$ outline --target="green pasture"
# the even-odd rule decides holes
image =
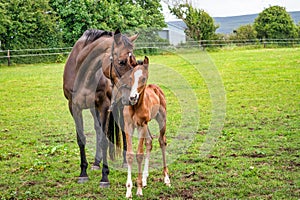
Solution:
[[[143,199],[300,199],[300,193],[300,81],[300,48],[295,48],[280,49],[236,50],[224,50],[207,54],[197,51],[181,52],[173,54],[169,52],[163,55],[150,56],[150,82],[159,84],[166,93],[168,106],[167,137],[168,141],[169,169],[172,187],[166,187],[163,183],[162,169],[159,165],[159,152],[155,129],[156,124],[151,122],[154,131],[153,168],[148,179],[148,187],[143,190]],[[33,65],[0,66],[0,199],[124,199],[126,191],[125,187],[127,172],[117,167],[111,167],[110,176],[111,188],[101,189],[99,185],[101,171],[88,171],[90,182],[83,184],[77,184],[77,177],[80,171],[79,160],[79,150],[76,142],[75,127],[62,91],[62,76],[64,64],[37,64]],[[86,131],[88,138],[87,151],[88,161],[92,164],[94,153],[94,134],[89,113],[84,111]],[[214,99],[225,100],[212,91],[226,91],[226,108],[218,110],[219,104]],[[206,154],[201,151],[207,137],[214,135],[213,142]],[[215,121],[214,117],[217,112],[221,114],[219,125],[224,125],[223,129],[211,129]],[[218,74],[208,77],[205,70],[215,68]],[[223,83],[210,88],[214,83],[214,77],[220,77]],[[118,166],[120,163],[110,161],[111,166]],[[203,63],[207,68],[199,69]],[[133,190],[135,200],[136,187]],[[132,180],[136,179],[135,172]]]

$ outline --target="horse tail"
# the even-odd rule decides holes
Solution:
[[[111,160],[113,160],[120,155],[122,143],[121,142],[122,135],[121,134],[119,126],[116,119],[118,119],[118,116],[116,116],[117,112],[110,112],[109,123],[108,128],[109,150],[109,155]]]

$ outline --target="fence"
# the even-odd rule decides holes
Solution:
[[[48,60],[53,61],[53,59],[50,59],[48,58],[51,57],[55,59],[58,59],[60,56],[65,54],[65,55],[69,54],[69,53],[72,48],[73,47],[67,47],[63,48],[48,48],[32,49],[28,49],[8,50],[0,50],[0,59],[2,64],[3,62],[3,60],[6,59],[9,66],[10,64],[12,59],[17,58],[28,58],[25,60],[33,60],[29,58],[31,57],[39,57],[41,58],[37,60],[45,61],[47,62]],[[21,59],[16,59],[16,61],[20,60]]]
[[[213,48],[236,47],[247,46],[251,46],[257,48],[282,47],[300,47],[300,38],[296,38],[294,39],[266,39],[258,40],[260,39],[246,40],[230,40],[226,39],[220,40],[212,40],[190,41],[185,42],[187,43],[182,43],[176,46],[172,46],[167,42],[143,43],[135,43],[135,52],[145,55],[146,54],[154,54],[159,53],[167,49],[174,48],[198,48],[202,49]],[[30,61],[34,60],[36,62],[50,62],[57,61],[55,62],[63,61],[63,58],[70,53],[72,47],[66,47],[64,48],[50,48],[30,49],[8,50],[0,50],[0,63],[4,64],[5,62],[9,65],[11,64],[11,60],[14,59],[14,62],[19,63],[18,61],[23,60],[21,63],[29,63],[24,61],[25,58]],[[29,59],[32,57],[38,57],[41,59]]]
[[[235,40],[224,39],[214,40],[209,40],[193,41],[189,41],[184,44],[181,44],[182,47],[186,47],[186,46],[190,47],[211,48],[220,47],[220,48],[224,47],[228,47],[237,46],[237,47],[244,46],[251,46],[259,48],[280,47],[299,47],[300,45],[300,38],[295,38],[291,39],[255,39]]]

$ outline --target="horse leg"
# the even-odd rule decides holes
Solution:
[[[138,148],[136,157],[138,165],[138,170],[137,189],[137,194],[138,196],[142,196],[143,195],[142,192],[142,163],[144,156],[144,152],[143,148],[145,137],[146,139],[147,130],[147,126],[145,125],[142,127],[138,127],[138,131],[139,139]]]
[[[85,150],[86,138],[84,134],[83,128],[83,124],[82,111],[80,108],[71,105],[70,108],[73,118],[75,122],[76,127],[77,141],[80,151],[81,162],[80,167],[81,165],[81,172],[79,177],[78,178],[78,183],[83,183],[88,181],[88,177],[87,172],[88,163],[86,157]]]
[[[95,160],[93,166],[90,168],[93,170],[99,170],[100,168],[100,163],[102,159],[102,151],[100,141],[101,143],[101,129],[100,118],[99,111],[95,108],[91,108],[90,111],[93,117],[94,121],[94,127],[96,134],[96,149]]]
[[[102,109],[101,113],[101,123],[102,127],[101,131],[100,142],[102,149],[103,162],[102,173],[102,177],[100,181],[100,187],[102,188],[106,188],[110,186],[109,179],[108,181],[109,170],[108,166],[107,157],[108,141],[106,135],[106,131],[108,131],[109,125],[110,112],[108,112],[108,106],[107,109]]]
[[[123,162],[122,166],[123,168],[127,168],[128,166],[126,158],[127,146],[126,139],[126,135],[124,131],[123,130],[122,128],[122,132],[123,144]]]
[[[145,138],[146,154],[144,168],[142,179],[142,186],[145,187],[147,186],[147,179],[149,175],[149,167],[150,153],[152,149],[152,139],[149,128],[148,130],[148,133],[146,139]]]
[[[122,133],[123,149],[123,161],[122,166],[123,168],[127,168],[128,166],[126,160],[126,153],[127,149],[126,136],[124,130],[124,122],[123,111],[124,107],[121,103],[117,103],[113,110],[113,116],[114,116],[117,123],[117,130],[118,132],[121,128]]]
[[[133,187],[131,171],[132,171],[132,166],[133,160],[134,154],[133,156],[132,142],[133,126],[125,122],[125,126],[124,124],[126,139],[127,147],[126,156],[128,167],[127,179],[126,184],[127,191],[126,192],[126,198],[132,198],[132,187]]]
[[[166,162],[166,144],[167,146],[165,133],[166,131],[166,117],[165,112],[160,112],[158,115],[157,119],[156,119],[159,124],[160,131],[159,142],[162,153],[163,164],[163,168],[164,182],[167,186],[171,186],[169,177],[168,172],[168,170]]]
[[[128,167],[126,159],[126,153],[127,149],[126,136],[124,129],[124,117],[123,112],[124,106],[120,106],[119,109],[120,116],[119,117],[119,122],[122,133],[123,145],[123,162],[122,166],[123,168],[127,168]]]

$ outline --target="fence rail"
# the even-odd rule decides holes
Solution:
[[[226,39],[212,40],[190,41],[185,42],[180,44],[176,46],[171,45],[167,42],[140,43],[135,43],[135,49],[138,50],[152,49],[159,50],[163,50],[171,48],[198,48],[202,49],[211,48],[215,48],[217,47],[222,48],[228,46],[251,46],[267,48],[268,47],[300,47],[300,38],[289,38],[285,39],[264,39],[258,40],[260,39],[246,40],[230,40]],[[10,59],[15,58],[45,56],[53,56],[66,55],[70,53],[72,47],[63,47],[59,48],[50,48],[28,49],[2,50],[0,50],[0,60],[7,59],[8,65],[10,65]]]

